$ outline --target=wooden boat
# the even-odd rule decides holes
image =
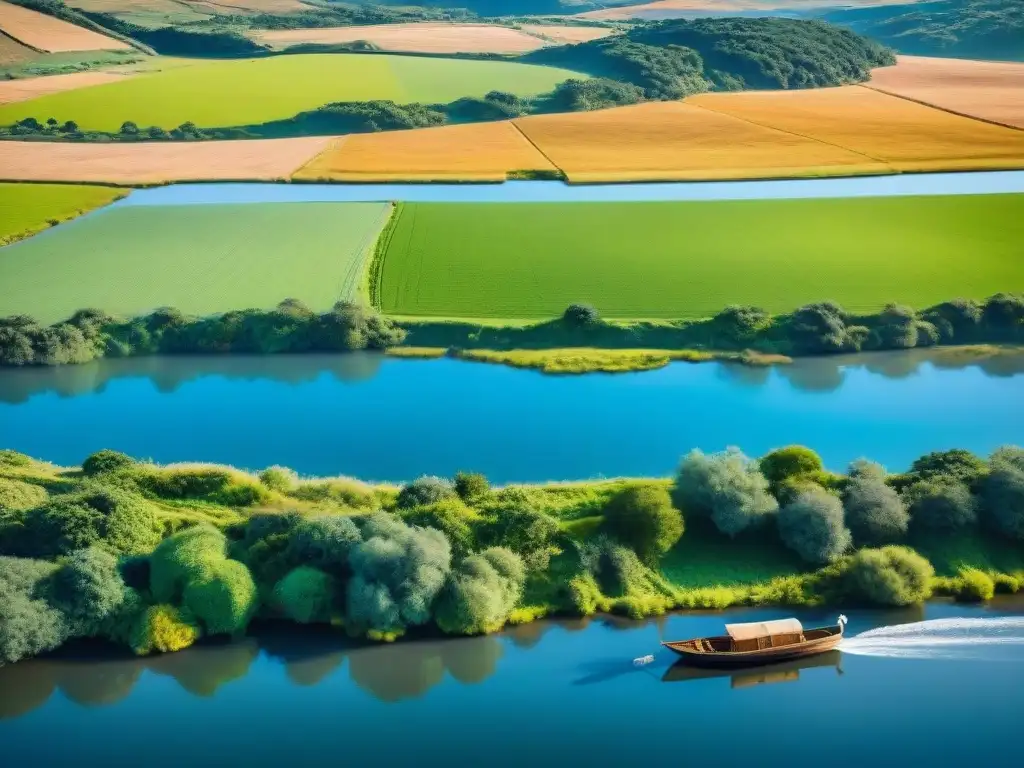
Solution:
[[[834,668],[839,675],[844,674],[841,665],[841,653],[837,650],[754,667],[700,667],[687,663],[686,659],[681,659],[667,669],[662,678],[662,682],[686,682],[720,678],[729,678],[730,687],[735,689],[764,684],[798,681],[803,670],[821,668]]]
[[[667,648],[683,657],[690,664],[707,667],[733,667],[759,665],[806,657],[834,650],[842,640],[846,617],[840,615],[836,625],[805,630],[797,619],[793,618],[772,621],[725,625],[727,635],[661,643]]]

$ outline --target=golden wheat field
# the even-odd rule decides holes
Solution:
[[[926,57],[900,56],[896,65],[873,70],[868,87],[964,115],[1024,129],[1024,63],[979,61]]]
[[[560,44],[571,44],[589,41],[602,38],[614,33],[614,29],[604,27],[588,26],[524,24],[518,28],[529,34],[549,39]]]
[[[886,172],[886,165],[846,150],[679,102],[657,102],[592,112],[536,116],[515,120],[518,127],[573,182],[729,179],[795,176],[843,175]]]
[[[302,43],[337,44],[364,40],[372,43],[383,50],[401,52],[447,53],[520,53],[532,51],[544,46],[545,42],[537,37],[511,28],[484,24],[462,24],[426,22],[396,24],[262,31],[252,34],[259,42],[279,48]]]
[[[524,138],[510,122],[490,122],[368,134],[354,134],[338,140],[298,171],[293,178],[301,180],[374,181],[455,179],[462,180],[503,181],[511,171],[555,171],[554,166]]]
[[[333,137],[305,137],[284,139],[215,141],[187,143],[88,144],[6,141],[0,143],[0,180],[19,181],[93,182],[115,184],[151,184],[180,181],[233,180],[285,180],[300,166],[333,141]]]
[[[0,81],[0,104],[23,101],[45,95],[117,81],[126,76],[107,72],[77,72],[68,74]]]
[[[46,52],[59,52],[101,50],[122,50],[132,48],[128,44],[93,31],[32,10],[0,1],[0,30],[21,43]]]
[[[902,171],[951,170],[988,170],[1024,168],[1024,132],[963,117],[860,86],[847,86],[812,90],[707,94],[690,97],[689,103],[764,126],[814,138],[853,151]]]

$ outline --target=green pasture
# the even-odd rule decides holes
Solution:
[[[391,206],[381,203],[304,203],[300,204],[263,204],[120,207],[77,221],[0,251],[0,315],[26,314],[46,323],[62,320],[80,308],[90,307],[132,316],[164,305],[199,315],[248,308],[271,308],[286,298],[297,298],[316,310],[328,309],[337,300],[357,295],[366,258]]]
[[[108,187],[46,184],[0,184],[0,246],[25,237],[100,206],[105,205],[122,196],[125,192]]]
[[[72,120],[85,129],[117,131],[124,121],[132,121],[143,127],[156,125],[168,130],[188,121],[205,128],[256,124],[286,118],[331,102],[389,100],[401,103],[444,103],[466,96],[482,96],[493,89],[527,96],[549,91],[560,81],[582,75],[563,69],[509,62],[366,54],[312,54],[279,56],[256,59],[210,61],[183,68],[163,71],[8,105],[0,106],[0,124],[11,124],[23,118]]]
[[[786,312],[811,301],[834,300],[854,312],[876,311],[893,300],[919,309],[955,297],[983,298],[1000,291],[1024,291],[1024,194],[1000,195],[648,203],[459,204],[404,204],[381,266],[377,295],[384,312],[408,316],[523,319],[558,316],[571,302],[589,303],[610,318],[694,318],[711,316],[729,304],[757,305],[772,312]]]

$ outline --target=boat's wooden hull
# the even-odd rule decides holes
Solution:
[[[687,663],[702,667],[723,668],[732,668],[765,664],[804,658],[834,650],[842,640],[843,632],[841,625],[830,627],[824,627],[807,631],[809,638],[803,642],[748,651],[700,650],[695,644],[697,640],[661,643],[667,648],[683,657]],[[700,638],[709,644],[716,644],[724,638]]]

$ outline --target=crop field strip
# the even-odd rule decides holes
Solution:
[[[536,35],[550,40],[557,44],[571,44],[589,41],[602,38],[613,34],[617,31],[608,27],[564,25],[521,24],[518,28],[529,34]]]
[[[438,22],[410,22],[412,23],[319,28],[258,31],[249,35],[259,42],[277,48],[304,43],[337,44],[366,40],[383,50],[399,52],[452,53],[525,53],[544,47],[547,43],[539,37],[507,27],[487,24],[462,24]]]
[[[278,139],[195,142],[157,142],[89,144],[7,141],[0,141],[0,181],[85,182],[130,185],[188,181],[283,181],[336,139],[328,136]]]
[[[688,103],[764,126],[811,138],[877,159],[899,171],[992,170],[1024,168],[1024,132],[957,115],[860,86],[845,86],[812,90],[701,94],[690,98]]]
[[[511,62],[415,57],[394,55],[310,54],[235,60],[221,60],[145,74],[120,82],[52,95],[0,107],[0,124],[10,124],[24,118],[74,120],[84,129],[117,131],[124,121],[131,120],[142,126],[156,125],[169,129],[189,120],[202,128],[255,124],[287,118],[332,102],[389,99],[398,102],[444,103],[466,96],[482,96],[493,89],[527,96],[549,91],[559,82],[582,75],[562,69]]]
[[[925,1],[921,0],[841,0],[774,0],[767,2],[760,0],[655,0],[651,2],[617,6],[576,14],[577,18],[588,18],[608,20],[626,20],[634,18],[658,18],[647,14],[658,14],[676,11],[688,11],[698,15],[711,15],[715,13],[727,13],[762,12],[767,10],[784,11],[792,11],[820,9],[832,6],[840,8],[855,7],[869,7],[883,5],[898,5]]]
[[[44,230],[51,226],[112,202],[126,193],[109,187],[35,184],[0,184],[0,245],[5,245]]]
[[[883,173],[891,170],[885,164],[852,151],[678,102],[656,102],[591,112],[531,116],[513,122],[572,182],[591,182],[730,179],[794,176],[852,175],[863,173]]]
[[[876,311],[892,300],[920,308],[958,296],[982,298],[997,292],[1024,289],[1024,261],[1020,257],[1020,243],[1024,241],[1024,195],[968,196],[658,203],[458,204],[403,204],[384,257],[375,294],[384,312],[404,316],[519,319],[555,317],[573,302],[591,303],[609,318],[694,318],[711,316],[730,304],[750,304],[778,313],[811,302],[833,299],[854,312]]]
[[[4,104],[24,101],[45,95],[114,82],[118,82],[128,76],[107,72],[76,72],[74,73],[10,80],[0,80],[0,104]]]
[[[341,298],[355,298],[372,243],[387,220],[388,203],[304,203],[150,207],[121,206],[75,221],[4,249],[0,261],[0,315],[28,314],[43,322],[59,321],[82,307],[98,307],[113,313],[132,315],[166,305],[199,315],[249,308],[271,308],[286,298],[296,298],[316,310],[326,310]]]
[[[554,166],[509,122],[491,122],[436,127],[416,130],[350,135],[332,144],[294,175],[297,180],[353,181],[440,180],[450,179],[459,180],[503,181],[511,171],[555,171]]]
[[[121,41],[27,8],[17,6],[4,2],[0,2],[0,30],[14,39],[32,48],[46,52],[59,52],[101,50],[130,50],[131,46]]]
[[[876,69],[866,87],[962,115],[1012,127],[1024,129],[1024,63],[979,61],[907,56],[900,56],[895,66]]]

